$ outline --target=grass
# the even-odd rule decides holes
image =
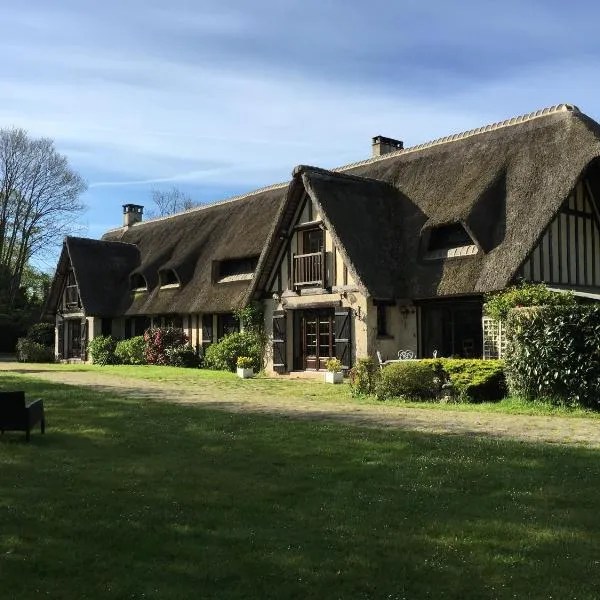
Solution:
[[[294,380],[258,377],[249,380],[241,381],[235,374],[219,371],[152,366],[101,366],[89,364],[42,364],[40,365],[27,365],[29,369],[60,371],[79,371],[118,376],[164,383],[170,385],[184,385],[201,386],[206,393],[242,394],[248,398],[286,398],[291,401],[308,399],[317,402],[348,403],[367,405],[381,405],[381,401],[373,397],[352,398],[348,384],[334,386],[323,384],[321,380],[299,379]],[[546,416],[553,416],[600,419],[600,412],[584,408],[568,406],[539,401],[537,402],[515,397],[509,397],[499,402],[489,402],[477,404],[446,404],[431,402],[419,402],[396,399],[386,400],[385,405],[447,411],[484,412]]]
[[[600,516],[597,483],[600,472],[599,451],[456,436],[427,435],[205,410],[195,407],[131,399],[15,376],[0,375],[0,387],[26,389],[30,396],[44,396],[49,430],[45,436],[33,433],[31,444],[24,444],[22,434],[12,433],[0,438],[0,581],[3,599],[57,598],[260,599],[543,598],[598,599],[597,578],[600,553]]]

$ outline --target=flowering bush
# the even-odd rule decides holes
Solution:
[[[329,358],[326,362],[326,367],[327,371],[332,372],[338,372],[342,371],[342,365],[341,361],[337,358]]]
[[[253,368],[255,360],[251,357],[243,356],[241,356],[237,358],[237,368],[246,369],[248,369]]]
[[[174,354],[173,349],[187,345],[188,339],[187,335],[181,329],[170,327],[157,327],[150,328],[144,333],[145,349],[145,359],[148,364],[157,365],[168,365],[172,364],[169,354]]]

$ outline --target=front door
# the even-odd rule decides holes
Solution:
[[[81,358],[82,352],[82,327],[81,320],[77,319],[70,319],[65,321],[65,335],[67,347],[66,350],[66,358]]]
[[[301,354],[301,358],[302,368],[306,370],[323,370],[327,360],[335,355],[335,340],[334,329],[335,321],[334,311],[330,309],[310,310],[302,311],[300,318]]]

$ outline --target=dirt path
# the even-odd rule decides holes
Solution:
[[[275,397],[264,398],[232,396],[231,391],[207,390],[188,384],[169,384],[106,374],[74,371],[50,371],[38,366],[6,362],[0,362],[0,371],[12,371],[54,382],[91,388],[101,391],[116,392],[126,396],[178,403],[202,405],[209,408],[238,412],[250,412],[279,415],[290,418],[303,419],[330,420],[363,426],[399,428],[423,432],[492,436],[522,441],[575,445],[600,448],[600,421],[595,419],[534,416],[452,411],[379,405],[366,405],[331,403],[316,401],[312,402],[296,398]]]

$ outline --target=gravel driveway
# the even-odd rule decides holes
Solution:
[[[44,370],[38,365],[4,362],[0,362],[0,380],[3,371],[20,373],[54,382],[118,393],[126,396],[178,403],[201,405],[205,407],[236,412],[249,412],[269,414],[298,419],[328,420],[364,426],[399,428],[422,432],[491,436],[529,442],[575,445],[600,448],[600,420],[574,417],[511,415],[493,413],[450,411],[382,405],[360,405],[349,402],[345,404],[272,397],[266,399],[233,395],[229,392],[211,390],[207,391],[198,386],[183,384],[176,385],[93,372]]]

